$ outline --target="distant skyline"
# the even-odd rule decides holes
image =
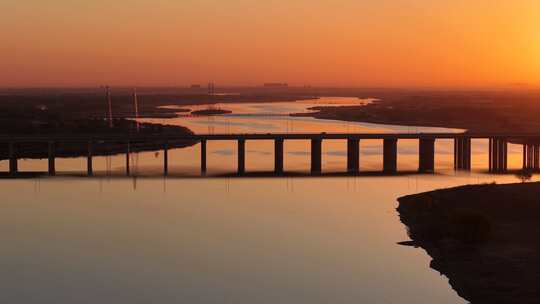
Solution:
[[[286,82],[293,86],[403,87],[540,87],[540,0],[507,1],[419,0],[340,1],[304,0],[258,2],[243,0],[153,0],[111,1],[53,0],[5,0],[0,3],[0,87],[97,86],[104,84],[115,86],[185,86],[213,81],[222,86],[252,86],[270,82]]]

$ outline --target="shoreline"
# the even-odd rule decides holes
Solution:
[[[540,98],[540,94],[523,97],[524,94],[492,92],[441,92],[370,90],[334,91],[321,91],[305,89],[297,89],[274,92],[265,90],[247,91],[239,95],[206,95],[187,90],[173,93],[149,91],[139,96],[141,104],[139,118],[175,118],[189,110],[162,107],[168,105],[182,106],[197,105],[211,105],[217,103],[233,103],[254,102],[259,103],[293,101],[315,99],[326,96],[365,98],[376,96],[377,100],[366,105],[354,106],[329,106],[308,108],[318,112],[290,113],[291,116],[324,119],[407,126],[420,126],[464,129],[469,131],[492,132],[511,130],[518,132],[540,129],[540,124],[535,117],[540,109],[533,101]],[[103,121],[104,110],[103,97],[98,91],[88,92],[49,93],[40,96],[34,92],[0,95],[0,114],[0,125],[6,134],[17,134],[21,130],[27,130],[31,133],[55,134],[65,129],[62,125],[66,123],[77,132],[80,122],[91,121]],[[118,119],[134,119],[132,98],[127,91],[113,96],[113,118]],[[117,147],[110,151],[103,152],[109,155],[125,152],[123,147]],[[515,97],[519,99],[519,106],[524,108],[511,107]],[[66,154],[66,156],[82,156],[82,151],[77,154]],[[144,148],[151,151],[159,148],[155,146]],[[153,124],[159,128],[165,125]],[[0,157],[3,150],[0,146]],[[106,134],[111,131],[103,130]]]
[[[412,241],[403,244],[422,248],[433,258],[430,267],[449,278],[450,284],[459,295],[472,303],[537,303],[540,298],[540,291],[537,287],[537,281],[540,276],[540,212],[540,204],[537,199],[540,195],[540,182],[523,184],[462,186],[456,188],[439,190],[402,197],[398,199],[399,203],[398,211],[402,222],[406,225]]]
[[[371,103],[361,106],[334,106],[314,107],[310,108],[313,112],[292,114],[292,116],[309,117],[323,119],[409,126],[436,127],[465,129],[471,132],[497,132],[511,130],[515,132],[525,132],[540,129],[540,124],[535,115],[540,112],[540,94],[527,92],[402,92],[394,94],[387,94],[383,92],[379,95],[373,95],[378,99]]]
[[[86,121],[91,125],[86,127],[94,130],[89,137],[94,137],[99,138],[100,135],[121,135],[127,138],[136,131],[137,125],[136,121],[126,120],[115,120],[116,126],[112,129],[103,126],[103,121]],[[19,143],[15,146],[18,159],[44,159],[48,158],[48,143]],[[67,143],[57,142],[55,148],[55,157],[62,158],[75,158],[88,156],[89,150],[89,143]],[[128,146],[126,141],[117,140],[104,143],[98,142],[92,142],[92,156],[108,156],[122,154],[128,152]],[[166,134],[171,133],[188,135],[195,134],[189,129],[182,126],[176,126],[145,123],[139,123],[139,134],[146,135]],[[130,142],[129,149],[130,152],[142,152],[157,151],[163,149],[163,143],[149,142],[140,141],[138,142]],[[168,143],[168,148],[183,148],[195,145],[197,141],[172,141]],[[9,159],[8,145],[0,145],[0,160],[5,160]],[[61,130],[71,135],[79,133],[83,135],[88,131],[78,129],[73,126],[69,126],[67,130]],[[56,136],[64,133],[55,132],[45,133],[38,133],[42,135],[50,134]],[[20,135],[31,134],[33,133],[19,133]]]

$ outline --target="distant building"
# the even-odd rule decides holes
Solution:
[[[194,89],[201,89],[202,88],[201,85],[197,84],[194,84],[189,88]]]
[[[273,88],[284,88],[288,87],[288,84],[286,83],[266,83],[265,82],[264,87]]]

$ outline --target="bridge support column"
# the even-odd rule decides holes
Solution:
[[[201,140],[201,174],[204,175],[206,174],[207,170],[207,141],[205,140]]]
[[[530,165],[529,160],[530,157],[529,144],[524,144],[523,147],[523,169],[525,170],[530,169]]]
[[[533,147],[530,143],[528,146],[527,144],[527,168],[529,169],[533,169],[533,160],[534,158]]]
[[[93,176],[93,158],[92,160],[93,154],[93,144],[90,140],[88,143],[87,166],[87,175],[89,176]]]
[[[460,161],[461,159],[461,140],[458,138],[454,138],[454,169],[457,170],[461,167]]]
[[[282,174],[284,171],[284,139],[275,139],[274,143],[275,147],[275,154],[274,152],[275,160],[275,168],[274,170],[276,174]]]
[[[504,172],[504,166],[506,157],[505,156],[505,152],[506,146],[503,140],[499,138],[498,143],[499,146],[498,151],[499,155],[498,160],[498,172]]]
[[[360,170],[360,149],[359,145],[360,141],[359,139],[348,139],[347,142],[347,168],[349,173],[358,173]]]
[[[435,139],[419,139],[419,172],[423,173],[428,172],[434,172],[435,166]]]
[[[537,171],[540,169],[540,146],[537,144],[535,144],[534,147],[534,170]]]
[[[322,171],[322,139],[312,139],[311,142],[311,173],[314,174],[320,174]]]
[[[502,173],[506,172],[508,167],[507,162],[507,140],[503,138],[490,138],[490,158],[489,156],[490,163],[490,172],[495,173]],[[525,160],[526,164],[529,161],[528,156],[528,148],[526,147],[524,152],[525,156]],[[530,161],[533,161],[532,157]]]
[[[17,144],[15,143],[9,143],[9,148],[8,146],[9,152],[9,171],[11,175],[16,175],[18,172],[18,168],[17,149]]]
[[[503,160],[504,158],[503,164],[504,172],[508,172],[508,139],[505,138],[504,141],[503,146],[504,144],[504,151]],[[537,150],[538,152],[538,149]]]
[[[127,143],[126,150],[126,176],[130,176],[130,152],[131,148],[129,140]]]
[[[489,142],[488,144],[489,148],[488,157],[489,168],[489,172],[493,172],[493,139],[491,138],[489,138]],[[526,151],[526,147],[524,144],[524,152],[523,150],[524,158],[524,169],[525,167],[525,161],[526,155],[525,157]]]
[[[461,170],[464,169],[463,149],[463,141],[461,138],[457,138],[454,142],[454,146],[455,152],[454,156],[455,164],[455,169]]]
[[[492,147],[491,152],[492,153],[491,160],[491,172],[498,172],[499,168],[498,163],[499,165],[499,149],[500,147],[498,143],[498,139],[493,138],[492,140],[491,138],[491,143]]]
[[[54,176],[56,173],[55,164],[56,144],[52,141],[48,143],[48,173],[50,176]]]
[[[164,176],[168,176],[168,156],[169,144],[170,143],[166,142],[164,144],[163,150],[164,149],[164,168],[163,172]]]
[[[244,174],[245,172],[245,145],[246,141],[243,139],[239,139],[238,142],[238,167],[238,174]]]
[[[528,145],[527,144],[523,144],[522,149],[523,147],[522,158],[522,169],[524,170],[528,169],[527,158],[528,155],[527,150]]]
[[[528,154],[528,165],[527,163],[528,169],[534,169],[534,148],[532,144],[530,144],[527,146]]]
[[[463,141],[463,169],[466,170],[471,170],[471,139],[469,138],[464,138]]]
[[[532,144],[528,143],[523,145],[523,169],[529,170],[533,170],[537,171],[540,170],[540,145],[538,144]]]
[[[508,157],[508,143],[507,139],[501,139],[500,142],[501,147],[502,145],[501,152],[502,150],[501,159],[501,166],[502,170],[500,170],[504,173],[507,172],[508,168],[508,163],[507,165]]]
[[[471,170],[471,138],[454,138],[454,168],[457,170]]]
[[[527,144],[526,147],[526,169],[531,170],[535,169],[534,168],[535,153],[533,144]]]
[[[397,171],[397,140],[396,138],[392,138],[390,139],[384,139],[383,148],[383,171],[386,173],[396,173]]]

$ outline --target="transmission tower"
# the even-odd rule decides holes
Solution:
[[[215,94],[215,84],[212,82],[211,81],[208,85],[208,95],[214,96],[213,95]]]
[[[137,134],[140,130],[140,124],[138,120],[139,118],[139,111],[138,100],[137,91],[135,87],[133,95],[134,99],[134,107],[136,122],[136,128]]]
[[[113,128],[113,121],[112,106],[111,95],[109,86],[106,86],[106,97],[108,105],[108,115],[109,127],[112,128]]]

